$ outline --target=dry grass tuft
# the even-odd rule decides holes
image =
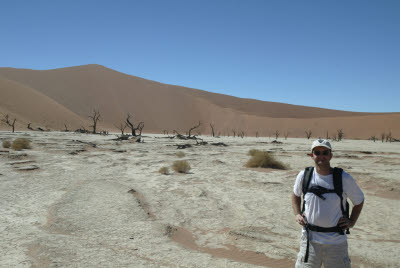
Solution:
[[[167,167],[162,167],[159,169],[159,173],[163,174],[164,175],[169,175],[169,168]]]
[[[2,142],[3,149],[4,148],[10,148],[11,146],[11,142],[8,140],[6,140]]]
[[[185,155],[185,153],[181,151],[180,151],[176,153],[176,156],[180,158],[184,157]]]
[[[180,173],[188,173],[191,168],[189,164],[186,160],[177,160],[179,161],[175,161],[172,166],[174,171]]]
[[[252,156],[259,152],[263,152],[257,149],[250,149],[247,154],[251,156]]]
[[[14,140],[11,146],[12,149],[16,150],[29,149],[31,148],[29,139],[24,138],[18,138]]]
[[[284,169],[289,169],[286,165],[281,162],[277,160],[269,153],[265,151],[261,151],[257,150],[256,152],[253,152],[253,154],[249,161],[247,162],[245,166],[248,167],[252,168],[259,167],[263,168]],[[250,155],[250,151],[253,151],[251,149],[249,152]]]

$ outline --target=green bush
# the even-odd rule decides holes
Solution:
[[[16,150],[29,149],[31,148],[29,139],[24,138],[18,138],[14,140],[11,146],[12,149]]]
[[[179,161],[175,161],[172,166],[174,171],[180,173],[188,173],[191,168],[189,164],[186,160],[177,160]]]
[[[159,173],[163,174],[164,175],[169,175],[169,171],[168,167],[162,167],[159,169]]]
[[[4,148],[10,148],[11,146],[11,142],[8,140],[6,140],[2,142],[3,149]]]
[[[176,153],[176,156],[180,158],[184,157],[185,155],[185,153],[181,151],[180,151]]]
[[[255,151],[257,152],[253,152],[253,154],[249,161],[246,163],[246,167],[250,167],[252,168],[259,167],[264,168],[283,169],[287,169],[287,166],[281,162],[277,160],[269,153],[265,151]],[[251,149],[248,153],[250,154]]]

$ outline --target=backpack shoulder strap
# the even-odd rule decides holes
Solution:
[[[342,177],[343,169],[335,167],[333,171],[333,179],[334,189],[336,193],[339,196],[340,200],[340,205],[342,212],[343,216],[349,218],[349,204],[347,200],[346,201],[345,208],[343,205],[343,186]],[[350,234],[349,229],[347,229],[345,233]]]
[[[335,167],[333,170],[333,180],[334,188],[335,192],[340,196],[338,197],[342,197],[343,189],[342,179],[342,175],[343,169]]]
[[[310,183],[314,168],[315,167],[306,167],[304,171],[304,175],[303,179],[302,188],[303,195],[305,195],[307,192],[309,188]]]
[[[303,202],[301,214],[302,212],[302,215],[305,210],[305,196],[309,188],[310,183],[314,168],[315,167],[307,167],[304,171],[302,186],[303,198]]]

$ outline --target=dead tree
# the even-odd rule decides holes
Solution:
[[[129,113],[127,115],[126,122],[127,126],[131,129],[132,136],[136,137],[137,136],[136,131],[136,130],[140,130],[140,134],[141,133],[144,126],[144,122],[139,122],[137,126],[135,127],[131,121],[130,122],[130,117],[131,117]]]
[[[88,117],[93,121],[93,125],[88,127],[92,127],[93,129],[92,133],[95,134],[96,134],[96,132],[97,124],[100,119],[100,114],[99,110],[93,109],[93,114]]]
[[[212,137],[215,137],[214,126],[211,122],[210,125],[212,133]]]
[[[328,141],[329,137],[329,133],[327,129],[326,134],[326,138]]]
[[[257,130],[256,132],[256,138],[260,137],[259,136],[259,132]]]
[[[340,141],[344,138],[343,137],[344,134],[342,129],[338,129],[337,132],[337,137],[338,141]]]
[[[69,132],[69,131],[66,124],[64,124],[65,130],[63,131],[68,132]]]
[[[243,139],[245,135],[245,132],[241,130],[238,134],[238,136],[239,136]]]
[[[125,124],[123,123],[121,123],[118,125],[114,124],[115,127],[121,131],[121,134],[123,137],[124,133],[125,130],[127,126],[126,122]]]
[[[307,139],[311,139],[310,138],[312,134],[312,131],[310,130],[306,130],[308,131],[305,131]]]
[[[31,126],[31,123],[28,123],[27,128],[31,130],[33,130]]]
[[[289,136],[289,132],[285,132],[284,135],[285,140],[287,140],[288,136]]]
[[[200,120],[199,123],[191,128],[189,129],[188,134],[188,138],[191,138],[191,131],[192,131],[197,128],[201,125],[201,124]]]
[[[15,117],[13,121],[11,124],[11,119],[10,119],[8,114],[7,113],[1,121],[5,123],[9,126],[12,127],[12,133],[16,132],[15,131],[15,125],[16,119]]]
[[[377,139],[377,138],[374,134],[370,139],[374,141],[375,143]]]
[[[137,127],[137,129],[139,132],[139,136],[143,135],[142,134],[142,131],[144,127],[144,122],[140,122]]]
[[[388,142],[388,140],[391,144],[392,140],[392,134],[390,130],[388,134],[386,134],[386,142]]]
[[[86,127],[82,126],[81,127],[81,128],[75,130],[75,132],[80,133],[86,133],[86,134],[90,132],[84,128]]]
[[[181,134],[175,130],[173,130],[173,133],[177,135],[176,136],[177,138],[187,140],[187,137]]]
[[[236,130],[232,130],[233,134],[233,137],[236,137]]]
[[[277,141],[278,139],[278,138],[280,134],[280,133],[277,129],[274,133],[274,134],[276,138]]]

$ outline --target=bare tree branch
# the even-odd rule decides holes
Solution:
[[[139,130],[139,136],[143,135],[142,134],[142,131],[144,127],[144,122],[139,122],[139,123],[136,128],[137,129]]]
[[[307,139],[311,139],[310,138],[312,134],[312,131],[310,130],[306,130],[308,131],[305,131]]]
[[[100,114],[99,110],[93,109],[93,111],[92,115],[88,116],[93,121],[93,125],[88,127],[92,127],[93,129],[92,133],[95,134],[96,134],[96,132],[97,124],[100,119]]]
[[[388,140],[391,144],[392,140],[392,134],[390,130],[386,135],[386,142],[388,142]]]
[[[11,124],[9,116],[7,113],[1,121],[5,123],[9,126],[12,127],[12,131],[14,134],[15,129],[15,125],[16,119],[15,117],[13,121]]]
[[[280,133],[277,129],[274,133],[274,134],[276,138],[277,141],[278,139],[278,138],[280,134]]]
[[[215,137],[214,126],[211,122],[210,125],[212,132],[212,137]]]
[[[287,140],[287,136],[288,137],[290,133],[287,131],[288,132],[284,132],[284,136],[285,140]]]
[[[124,125],[124,123],[120,123],[119,125],[114,124],[115,127],[121,131],[121,135],[124,135],[124,132],[127,126],[126,122]]]
[[[201,125],[201,122],[199,121],[198,125],[196,125],[193,127],[189,129],[188,134],[188,138],[191,138],[191,131],[197,128]]]
[[[344,138],[343,137],[344,134],[342,129],[338,129],[337,131],[338,137],[338,141],[340,141]]]
[[[144,122],[139,122],[137,126],[135,127],[133,123],[130,120],[131,116],[128,112],[127,116],[126,121],[127,126],[131,129],[132,135],[132,136],[136,137],[137,136],[136,131],[137,130],[139,129],[140,131],[140,136],[142,131],[142,130],[144,126]]]

